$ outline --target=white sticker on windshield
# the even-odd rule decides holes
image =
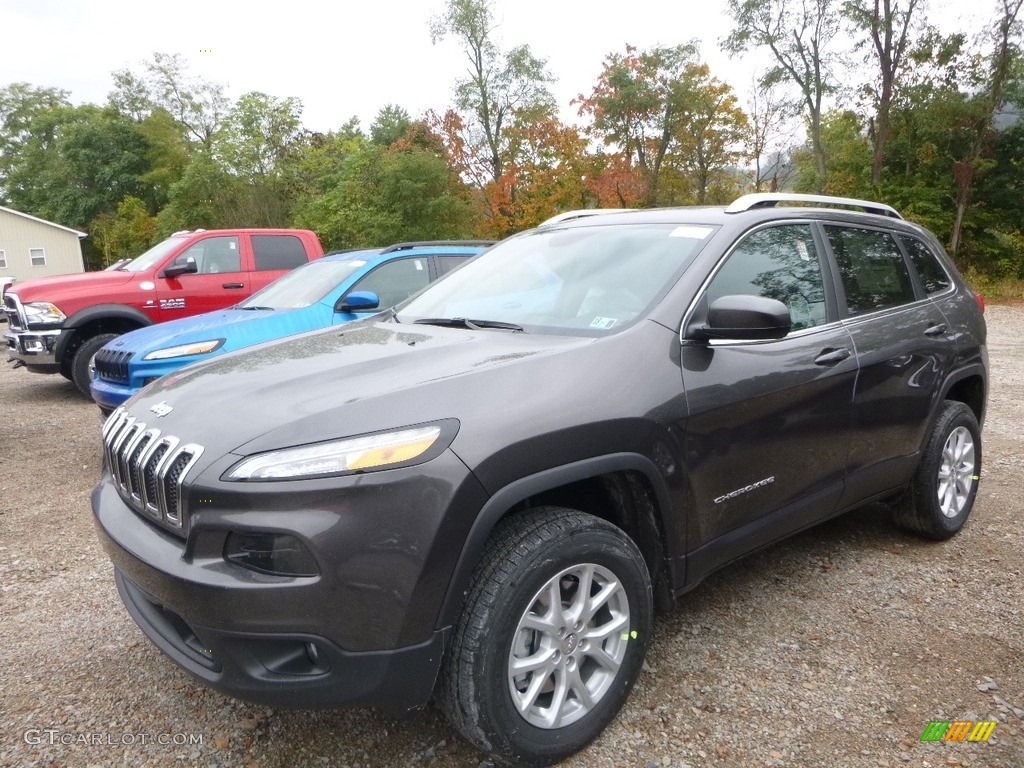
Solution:
[[[670,233],[670,237],[681,237],[697,239],[702,239],[712,232],[714,228],[701,226],[679,226]]]
[[[610,329],[617,323],[617,319],[613,318],[595,317],[590,324],[590,328],[606,329]]]

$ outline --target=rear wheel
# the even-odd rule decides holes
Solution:
[[[619,711],[640,672],[651,628],[652,596],[649,575],[640,552],[626,534],[609,523],[584,513],[558,508],[545,508],[509,517],[497,528],[478,567],[442,673],[441,703],[451,721],[467,739],[505,763],[543,767],[573,754],[595,738]]]
[[[982,460],[980,429],[973,413],[964,403],[946,400],[940,411],[911,486],[896,504],[895,522],[912,531],[932,539],[943,540],[952,537],[963,527],[970,513],[977,493]]]
[[[71,362],[71,379],[82,394],[91,399],[90,386],[95,371],[94,359],[97,352],[107,343],[118,336],[119,334],[106,333],[93,336],[87,339],[76,349]]]

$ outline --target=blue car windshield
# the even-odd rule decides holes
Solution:
[[[398,308],[400,322],[464,320],[509,324],[531,331],[599,336],[619,329],[641,316],[666,292],[717,228],[709,225],[640,223],[541,229],[501,242]]]
[[[318,302],[345,280],[366,264],[366,260],[356,259],[340,261],[317,260],[299,267],[291,271],[237,305],[238,309],[255,308],[263,308],[279,310],[304,308]]]

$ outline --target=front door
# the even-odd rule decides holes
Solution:
[[[225,308],[231,306],[245,298],[252,292],[249,283],[250,276],[242,250],[240,238],[236,235],[224,236],[205,237],[194,244],[176,258],[175,262],[193,258],[199,272],[184,274],[170,278],[157,278],[157,298],[162,321],[166,321]]]
[[[684,342],[681,353],[682,377],[687,399],[686,456],[694,509],[686,510],[691,553],[687,579],[698,578],[715,567],[830,515],[842,493],[846,469],[847,445],[857,364],[851,337],[839,321],[828,268],[812,224],[802,222],[766,226],[744,236],[717,271],[696,304],[696,313],[721,296],[743,294],[774,298],[788,305],[794,326],[783,340]]]

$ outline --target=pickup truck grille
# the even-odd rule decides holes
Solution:
[[[151,428],[129,415],[124,408],[118,408],[108,419],[103,428],[103,439],[106,462],[120,496],[137,513],[180,535],[187,534],[187,511],[183,502],[182,483],[203,452],[203,447],[195,444],[182,444],[178,438],[162,434],[159,429]]]
[[[106,380],[127,383],[129,379],[128,363],[134,353],[130,351],[118,351],[101,348],[94,358],[96,372],[99,377]]]
[[[25,330],[25,325],[20,310],[20,303],[16,295],[6,291],[3,298],[3,310],[7,316],[9,324],[9,328],[13,330]]]

